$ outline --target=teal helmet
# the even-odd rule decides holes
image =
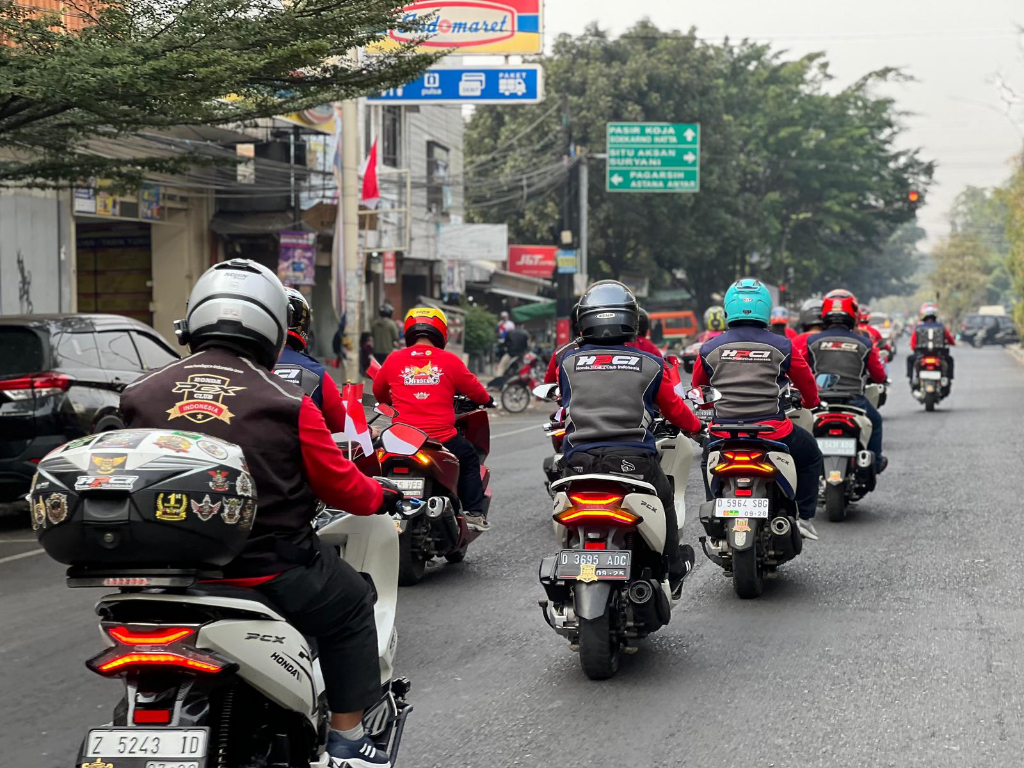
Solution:
[[[724,304],[727,322],[730,326],[739,321],[755,321],[767,326],[771,318],[772,306],[772,299],[768,288],[758,280],[753,278],[742,278],[730,286],[725,295]]]

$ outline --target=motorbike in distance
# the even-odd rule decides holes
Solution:
[[[542,368],[540,358],[535,352],[529,351],[523,357],[516,374],[508,378],[502,385],[498,399],[505,411],[509,413],[520,413],[526,410],[530,403],[533,390],[543,381],[544,372]]]
[[[552,483],[554,531],[562,549],[555,555],[542,559],[538,577],[548,599],[539,602],[546,623],[578,652],[584,673],[591,679],[608,679],[617,672],[621,655],[638,651],[638,642],[670,621],[674,602],[669,583],[665,557],[666,519],[663,505],[653,485],[628,474],[628,465],[622,473],[596,473],[560,478]],[[685,519],[685,486],[694,454],[686,438],[660,416],[651,427],[657,441],[659,460],[674,489],[674,500],[680,531]],[[535,395],[551,397],[557,390],[556,384],[535,389]]]
[[[948,377],[948,363],[942,356],[936,353],[925,352],[917,356],[913,364],[911,384],[912,394],[918,401],[923,403],[926,411],[932,412],[937,404],[950,394],[951,386],[951,381]]]

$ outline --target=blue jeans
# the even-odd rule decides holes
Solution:
[[[871,437],[868,443],[867,447],[875,456],[875,465],[876,471],[880,469],[880,465],[882,456],[882,438],[883,420],[878,410],[864,397],[860,396],[851,400],[850,404],[861,409],[865,410],[873,428]]]

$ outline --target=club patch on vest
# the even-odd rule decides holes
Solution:
[[[575,357],[575,371],[622,370],[641,371],[641,357],[636,355],[621,354],[617,355],[604,354],[592,355],[583,354]]]
[[[435,366],[429,361],[425,365],[421,366],[410,365],[403,369],[402,373],[403,383],[408,386],[439,385],[443,372],[439,367]]]
[[[832,341],[824,340],[817,345],[819,350],[824,351],[859,352],[862,346],[854,342]]]
[[[721,359],[725,361],[732,361],[758,363],[771,362],[772,350],[768,349],[725,349],[721,355]]]
[[[234,415],[223,402],[224,397],[233,396],[246,387],[230,386],[230,379],[222,376],[206,374],[192,374],[183,382],[176,382],[173,393],[185,394],[185,398],[177,403],[167,411],[169,420],[184,417],[198,424],[202,424],[217,419],[229,424]]]

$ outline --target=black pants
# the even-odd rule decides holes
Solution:
[[[319,554],[309,565],[292,568],[257,589],[277,605],[288,622],[305,635],[316,639],[330,710],[335,713],[356,712],[370,707],[380,699],[381,688],[376,627],[374,619],[372,593],[366,581],[330,547],[318,541]]]
[[[802,428],[794,425],[791,434],[777,440],[787,446],[795,464],[797,476],[797,487],[795,491],[795,500],[800,518],[810,521],[815,516],[820,479],[823,473],[823,459],[816,440],[811,434]],[[701,472],[708,500],[713,498],[707,479],[708,450],[705,449],[701,465]]]
[[[954,361],[948,350],[943,350],[934,354],[943,358],[946,363],[946,375],[951,382],[954,377]],[[913,379],[914,366],[917,359],[927,354],[933,354],[924,352],[916,352],[907,356],[907,379]]]
[[[674,495],[671,483],[662,468],[657,455],[630,449],[605,447],[584,451],[578,450],[573,453],[563,472],[563,476],[570,477],[581,474],[595,473],[600,474],[621,474],[651,483],[663,505],[666,518],[666,541],[665,550],[670,578],[681,578],[687,570],[679,549],[679,537],[677,516],[674,504]]]
[[[478,515],[483,514],[485,496],[480,471],[480,460],[475,446],[466,438],[462,435],[457,435],[444,443],[445,447],[458,458],[460,467],[459,471],[458,494],[463,511],[469,514]]]

